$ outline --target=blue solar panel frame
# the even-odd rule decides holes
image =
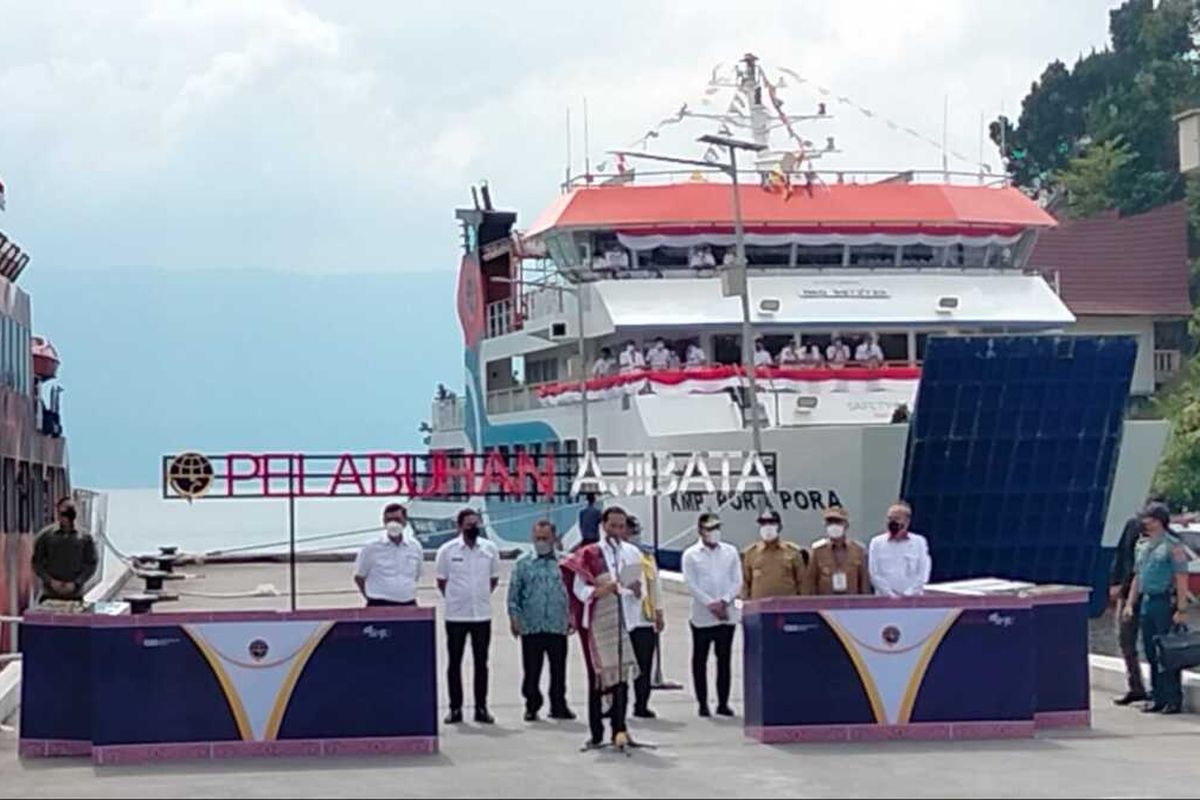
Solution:
[[[1103,577],[1101,544],[1137,353],[1137,340],[1128,336],[1053,336],[930,337],[906,447],[902,495],[914,508],[913,529],[928,534],[936,581],[995,575],[1038,582],[1095,586]]]

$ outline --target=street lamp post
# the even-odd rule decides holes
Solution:
[[[742,310],[742,365],[747,378],[747,401],[750,407],[750,417],[753,449],[755,453],[762,453],[761,432],[761,419],[759,411],[757,378],[755,373],[753,332],[751,318],[747,262],[745,254],[745,239],[739,189],[736,151],[741,150],[760,152],[767,149],[766,144],[711,134],[699,137],[698,142],[728,149],[730,158],[728,166],[703,161],[627,151],[617,151],[622,156],[719,169],[729,175],[731,181],[735,236],[735,262],[732,267]]]

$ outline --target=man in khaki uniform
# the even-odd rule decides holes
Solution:
[[[742,597],[747,600],[774,597],[802,595],[804,591],[808,554],[802,547],[780,540],[781,518],[776,510],[767,509],[760,513],[758,520],[760,541],[747,548],[742,554],[743,576]]]
[[[806,575],[805,585],[807,593],[818,595],[857,594],[871,594],[871,583],[867,566],[867,554],[864,546],[847,538],[848,518],[842,507],[832,506],[824,512],[826,537],[814,543]]]

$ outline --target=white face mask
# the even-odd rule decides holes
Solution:
[[[718,527],[717,529],[706,530],[703,534],[704,541],[711,545],[715,545],[721,542],[721,531]]]
[[[773,524],[760,525],[759,531],[761,539],[766,542],[771,542],[776,540],[779,535],[779,527]]]
[[[845,536],[846,529],[844,525],[840,524],[828,524],[826,527],[826,532],[829,537],[835,539],[839,539]]]
[[[398,539],[402,537],[406,526],[400,522],[394,521],[388,521],[384,526],[388,536],[394,539]]]

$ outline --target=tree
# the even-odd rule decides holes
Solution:
[[[1121,177],[1123,168],[1137,157],[1119,137],[1088,147],[1083,154],[1070,160],[1065,168],[1054,175],[1054,181],[1068,192],[1068,209],[1071,216],[1079,218],[1091,216],[1112,207],[1114,185]]]

